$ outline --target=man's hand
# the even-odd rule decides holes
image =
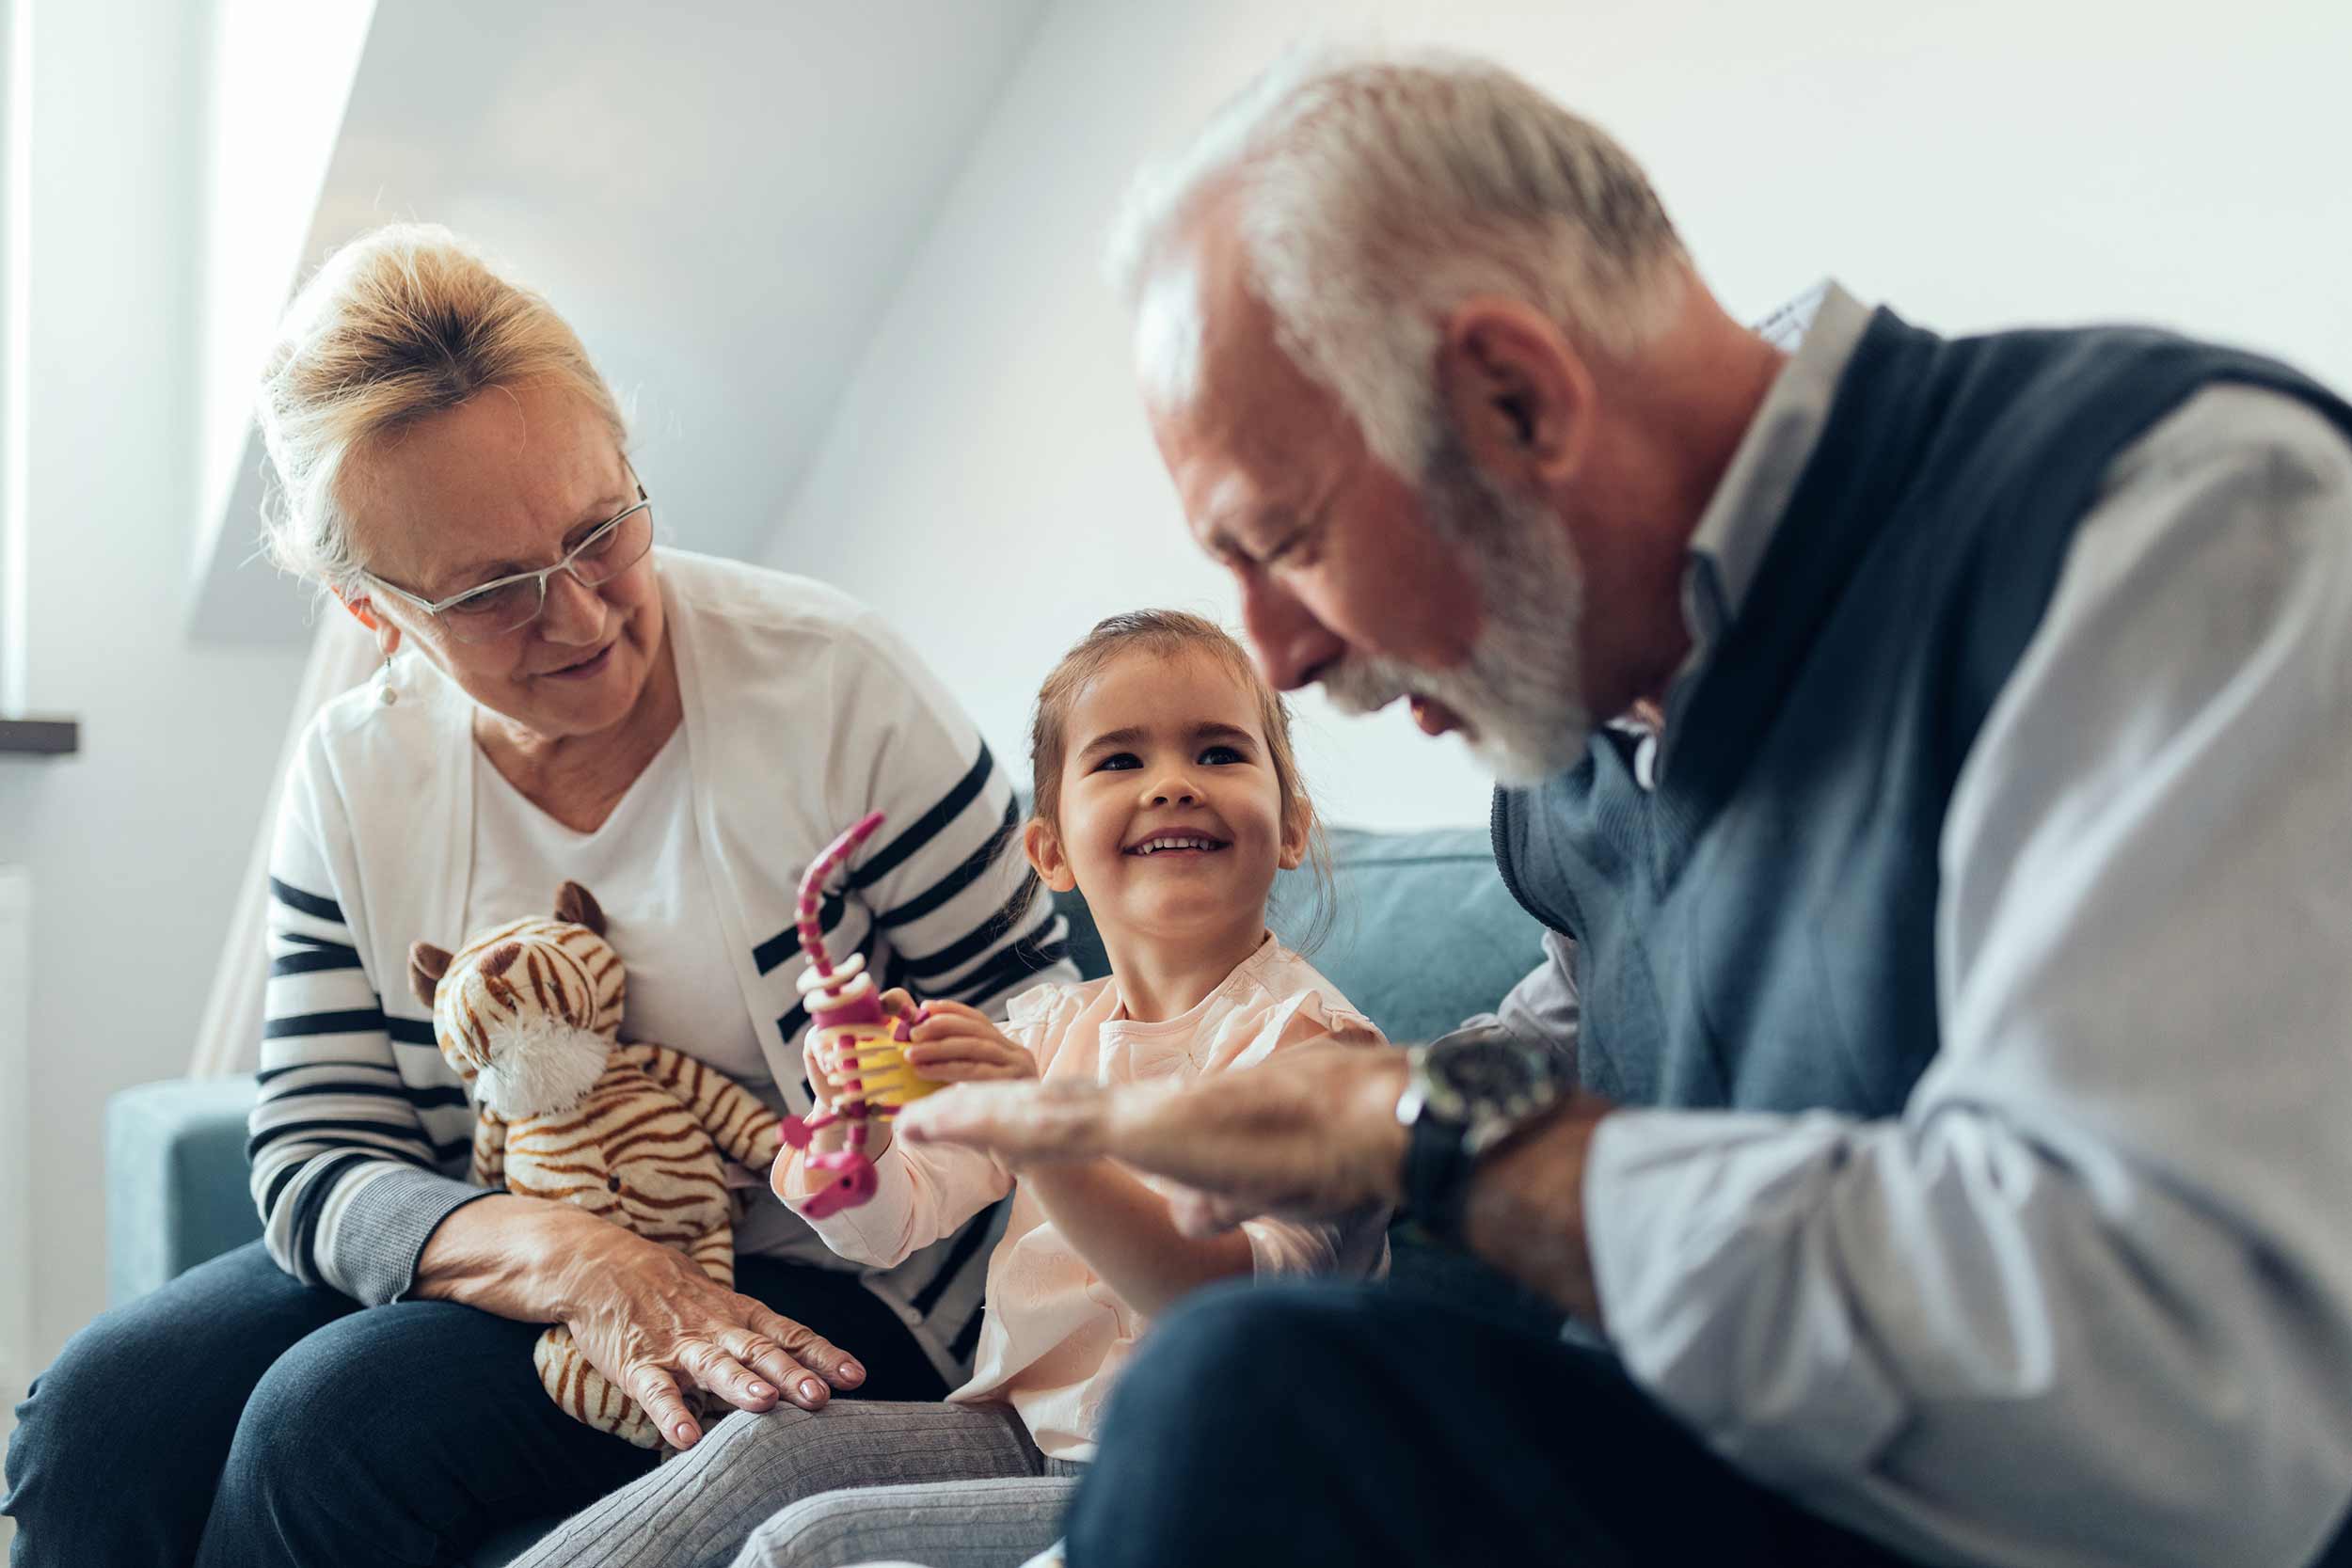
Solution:
[[[988,1150],[1010,1166],[1111,1156],[1133,1167],[1184,1183],[1198,1194],[1172,1206],[1187,1234],[1203,1235],[1256,1214],[1272,1212],[1304,1218],[1335,1216],[1371,1202],[1397,1202],[1406,1139],[1393,1111],[1406,1076],[1403,1053],[1337,1037],[1287,1049],[1262,1065],[1219,1075],[1179,1089],[1136,1085],[1113,1088],[1073,1082],[968,1085],[917,1101],[898,1117],[898,1133],[908,1140],[961,1144]]]
[[[1324,1219],[1369,1203],[1398,1203],[1408,1134],[1394,1114],[1407,1073],[1403,1053],[1331,1039],[1283,1052],[1264,1064],[1176,1089],[1143,1085],[1112,1088],[1074,1082],[971,1085],[933,1095],[909,1107],[898,1120],[901,1137],[983,1148],[1011,1166],[1107,1156],[1193,1189],[1171,1201],[1171,1214],[1186,1235],[1206,1235],[1260,1213]],[[1599,1320],[1581,1198],[1585,1159],[1595,1127],[1614,1106],[1599,1097],[1579,1094],[1481,1159],[1464,1208],[1464,1238],[1468,1249],[1571,1312]]]

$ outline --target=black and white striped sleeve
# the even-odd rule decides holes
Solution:
[[[416,1259],[435,1227],[453,1209],[484,1193],[436,1169],[453,1153],[434,1142],[424,1113],[465,1101],[455,1087],[412,1085],[403,1077],[378,993],[339,896],[304,761],[297,760],[281,810],[270,872],[267,979],[257,1102],[249,1119],[250,1186],[263,1221],[266,1247],[281,1268],[304,1282],[326,1284],[369,1306],[398,1299],[413,1283]]]
[[[845,824],[870,808],[885,811],[888,820],[846,873],[846,895],[866,910],[889,950],[882,979],[923,997],[952,999],[998,1015],[1012,996],[1043,979],[1074,979],[1066,924],[1041,889],[1032,901],[1012,777],[997,762],[964,711],[894,634],[870,623],[866,635],[844,642],[834,764],[828,771],[828,793],[835,814]]]

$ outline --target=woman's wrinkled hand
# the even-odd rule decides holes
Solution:
[[[590,1212],[548,1199],[494,1192],[458,1207],[437,1227],[418,1260],[416,1297],[459,1302],[516,1322],[564,1324],[596,1370],[643,1405],[671,1445],[683,1449],[699,1439],[702,1430],[687,1396],[697,1388],[743,1410],[765,1411],[783,1398],[808,1410],[822,1406],[833,1388],[853,1388],[865,1382],[865,1370],[852,1357],[811,1330],[710,1279],[684,1254],[631,1233]]]
[[[864,1381],[865,1371],[853,1358],[812,1330],[708,1278],[687,1256],[587,1215],[592,1226],[568,1241],[557,1285],[558,1316],[594,1367],[643,1406],[672,1448],[686,1449],[698,1440],[703,1431],[688,1395],[698,1388],[737,1408],[759,1412],[772,1408],[781,1397],[804,1409],[820,1409],[834,1388],[854,1388]]]

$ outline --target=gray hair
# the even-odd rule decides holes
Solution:
[[[283,319],[258,391],[257,417],[277,483],[263,506],[263,548],[280,567],[340,593],[358,590],[361,566],[353,550],[347,488],[354,456],[420,420],[461,405],[484,390],[546,381],[563,385],[584,397],[623,442],[627,426],[617,403],[571,328],[544,298],[503,278],[478,253],[438,225],[396,224],[375,230],[339,248],[298,293]]]
[[[1471,295],[1492,292],[1527,302],[1580,341],[1616,356],[1633,351],[1668,325],[1689,278],[1689,258],[1642,169],[1613,139],[1515,75],[1488,62],[1450,55],[1375,55],[1321,51],[1286,55],[1219,111],[1181,156],[1140,171],[1115,225],[1106,267],[1136,320],[1137,359],[1155,397],[1178,406],[1195,392],[1201,308],[1195,264],[1183,234],[1207,198],[1232,191],[1250,284],[1273,314],[1279,346],[1352,414],[1373,453],[1406,477],[1418,478],[1438,450],[1442,427],[1431,376],[1445,313]]]

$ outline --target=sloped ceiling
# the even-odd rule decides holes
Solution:
[[[473,239],[564,311],[632,412],[638,461],[675,544],[717,554],[757,556],[823,435],[845,382],[1037,24],[1047,0],[866,0],[853,7],[725,0],[660,6],[618,0],[403,1],[375,7],[294,283],[338,244],[383,221],[438,220]],[[248,422],[210,411],[211,440],[232,443],[219,499],[199,518],[194,634],[204,641],[290,641],[306,635],[305,595],[252,558],[261,494],[262,448]],[[259,367],[263,340],[212,346],[215,356]]]

